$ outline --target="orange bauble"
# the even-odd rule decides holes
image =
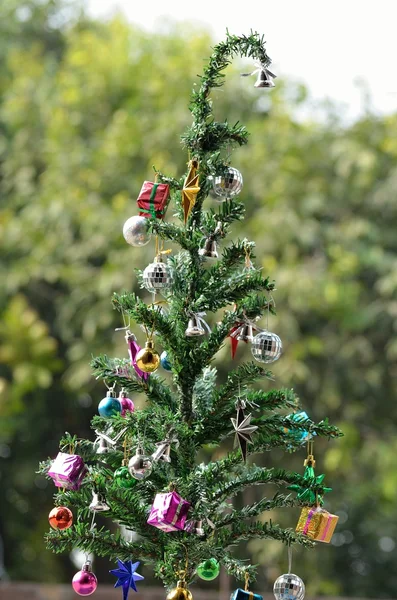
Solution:
[[[60,530],[63,530],[68,528],[72,525],[73,521],[73,515],[71,511],[66,507],[54,507],[49,514],[49,522],[52,528]]]

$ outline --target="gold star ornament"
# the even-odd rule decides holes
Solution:
[[[188,218],[195,203],[197,195],[200,190],[199,184],[199,176],[197,172],[199,165],[198,160],[194,159],[189,161],[188,166],[189,170],[185,179],[182,191],[182,204],[184,212],[184,222],[186,223]]]

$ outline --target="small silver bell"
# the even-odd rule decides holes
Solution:
[[[187,328],[184,334],[188,337],[196,337],[205,335],[205,331],[201,324],[195,315],[192,315],[189,319]]]
[[[102,437],[100,437],[98,442],[96,446],[96,454],[104,454],[108,453],[110,449],[108,444],[106,440]]]
[[[216,241],[212,239],[210,237],[205,240],[204,245],[199,251],[200,256],[202,256],[207,258],[216,259],[218,258],[217,245]]]
[[[239,332],[237,336],[236,335],[236,340],[241,341],[248,343],[253,341],[254,337],[253,329],[252,325],[248,324],[244,324],[239,330]]]
[[[171,463],[170,451],[171,451],[170,445],[167,445],[166,449],[164,451],[161,455],[159,459],[160,460],[169,463]]]
[[[110,508],[106,502],[105,498],[101,493],[94,491],[92,501],[90,505],[89,504],[89,509],[94,512],[104,512],[110,510]]]
[[[202,520],[200,520],[196,522],[194,531],[197,536],[201,537],[205,536],[205,532],[202,526]]]
[[[257,80],[254,85],[254,87],[259,88],[271,88],[275,87],[275,84],[269,72],[265,69],[261,69],[258,73]]]

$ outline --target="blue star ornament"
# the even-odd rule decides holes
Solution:
[[[128,600],[129,589],[132,588],[136,593],[137,590],[135,582],[140,581],[145,578],[136,572],[140,564],[140,561],[133,563],[129,560],[123,562],[118,558],[117,561],[119,568],[117,569],[110,570],[110,573],[118,578],[118,579],[114,587],[123,587],[123,600]]]

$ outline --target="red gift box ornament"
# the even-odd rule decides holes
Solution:
[[[169,185],[167,184],[154,182],[144,181],[137,200],[138,207],[140,208],[139,216],[149,217],[161,219],[164,219],[165,213],[167,208],[170,195],[169,190]]]
[[[79,490],[81,483],[87,472],[87,468],[82,458],[78,455],[59,452],[52,464],[48,472],[48,474],[54,481],[56,487],[60,487],[72,490]]]
[[[166,493],[160,493],[156,494],[147,522],[149,524],[166,532],[172,532],[184,529],[188,511],[190,507],[190,503],[182,498],[174,491]]]

